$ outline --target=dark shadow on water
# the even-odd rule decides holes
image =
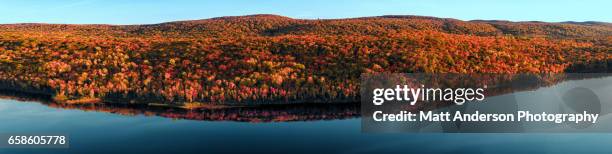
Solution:
[[[87,104],[66,104],[53,102],[49,95],[36,93],[31,93],[17,92],[13,90],[0,89],[0,98],[22,101],[39,102],[44,105],[54,108],[71,109],[111,113],[116,114],[130,116],[136,116],[140,115],[149,116],[156,116],[168,118],[193,120],[212,121],[228,121],[251,122],[279,122],[302,121],[329,120],[357,118],[360,114],[359,103],[353,103],[324,104],[322,103],[311,104],[271,105],[264,105],[240,107],[226,107],[206,109],[195,109],[191,110],[178,108],[150,106],[142,104],[109,103]]]

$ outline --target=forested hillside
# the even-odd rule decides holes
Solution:
[[[267,102],[291,103],[298,102],[348,102],[358,100],[360,74],[378,72],[507,73],[532,72],[610,72],[612,56],[612,24],[599,22],[569,22],[559,23],[492,21],[463,21],[452,19],[416,16],[388,16],[325,20],[304,20],[272,15],[250,15],[252,16],[223,17],[201,20],[173,22],[150,25],[72,25],[50,24],[20,24],[0,25],[0,78],[2,86],[10,89],[48,93],[54,96],[58,102],[79,103],[94,101],[129,102],[197,103],[202,104],[234,103],[243,104]]]

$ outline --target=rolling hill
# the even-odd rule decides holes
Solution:
[[[78,25],[56,24],[14,24],[0,25],[0,80],[4,88],[29,92],[46,93],[55,97],[57,101],[73,103],[100,102],[155,102],[185,104],[233,103],[242,104],[262,102],[342,102],[359,100],[359,75],[363,73],[390,72],[463,73],[511,73],[610,72],[612,53],[612,24],[600,22],[573,22],[551,23],[533,21],[527,22],[493,21],[482,20],[464,21],[454,19],[417,16],[387,16],[338,19],[305,20],[273,15],[249,15],[163,23],[148,25]]]

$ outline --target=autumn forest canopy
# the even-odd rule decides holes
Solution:
[[[417,72],[434,73],[513,73],[610,72],[612,56],[612,24],[601,22],[565,22],[561,23],[490,21],[482,20],[470,21],[418,16],[387,16],[344,19],[305,20],[273,15],[251,15],[165,23],[149,25],[74,25],[52,24],[16,24],[0,25],[0,82],[2,87],[27,92],[47,93],[59,101],[71,103],[94,101],[129,102],[159,102],[169,104],[206,104],[235,103],[240,104],[278,102],[284,103],[305,102],[348,102],[358,100],[360,75],[364,73],[388,72],[409,73]]]

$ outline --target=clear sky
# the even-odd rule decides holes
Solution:
[[[546,21],[550,22],[569,21],[597,21],[612,22],[612,0],[473,0],[0,0],[0,23],[36,23],[107,24],[147,24],[181,20],[200,19],[223,16],[230,16],[256,14],[276,14],[296,18],[314,19],[319,18],[340,18],[387,15],[420,15],[453,18],[464,20],[484,19],[489,20],[495,19],[517,21]]]

